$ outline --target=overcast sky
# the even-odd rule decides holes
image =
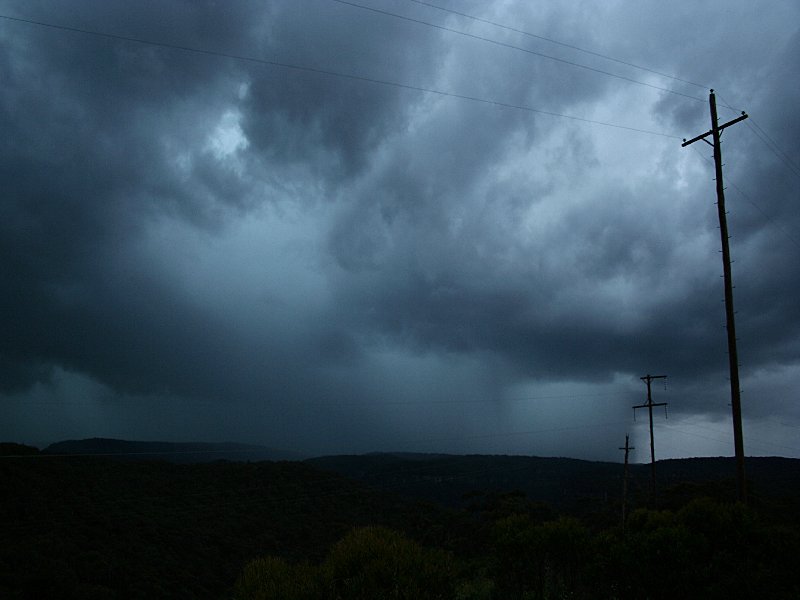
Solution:
[[[645,374],[669,375],[653,386],[654,402],[668,402],[668,419],[655,412],[657,458],[733,454],[721,258],[711,147],[701,142],[683,149],[680,142],[710,129],[708,88],[716,88],[721,122],[747,111],[751,118],[725,130],[723,138],[747,455],[800,456],[800,245],[798,199],[800,184],[800,5],[795,1],[632,2],[413,0],[232,0],[228,1],[0,0],[0,439],[39,444],[80,437],[253,442],[312,454],[396,450],[538,454],[621,461],[626,432],[632,436],[635,461],[649,460],[646,412],[631,409],[646,400]]]

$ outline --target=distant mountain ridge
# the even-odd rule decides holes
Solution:
[[[402,495],[460,508],[471,502],[477,491],[481,494],[506,492],[514,490],[524,493],[530,499],[563,509],[574,510],[620,497],[624,470],[621,463],[599,462],[568,458],[492,455],[427,455],[397,453],[363,455],[329,456],[307,459],[307,463],[365,483],[378,489],[392,490]],[[675,486],[710,485],[734,489],[735,459],[731,457],[703,457],[656,461],[656,486],[662,491]],[[746,459],[747,478],[754,493],[797,497],[800,493],[800,459],[773,457],[751,457]],[[630,464],[629,469],[629,489],[633,497],[647,498],[650,487],[650,464]]]
[[[509,455],[457,455],[404,452],[376,452],[358,455],[337,455],[306,458],[291,452],[258,445],[233,443],[135,441],[105,438],[58,441],[40,452],[44,455],[96,456],[119,461],[164,461],[176,464],[191,464],[217,462],[302,461],[309,465],[364,483],[376,490],[396,493],[407,498],[428,501],[452,507],[465,507],[486,495],[515,491],[520,492],[533,501],[545,503],[562,510],[574,510],[618,499],[621,495],[623,464],[570,458]],[[656,463],[657,486],[660,491],[680,485],[688,493],[693,493],[685,486],[700,485],[734,489],[735,459],[731,457],[699,457],[695,458],[662,460]],[[776,496],[800,497],[800,459],[773,457],[748,457],[746,461],[746,470],[751,491]],[[629,490],[632,497],[647,498],[650,490],[650,464],[630,464],[629,469]],[[21,454],[19,445],[9,445],[7,454]]]
[[[299,454],[266,446],[236,443],[180,442],[141,441],[124,440],[109,438],[91,438],[78,440],[66,440],[52,444],[42,450],[42,454],[61,455],[82,455],[105,456],[120,460],[163,460],[174,463],[198,463],[222,460],[237,462],[248,462],[288,460],[298,461],[305,458]]]

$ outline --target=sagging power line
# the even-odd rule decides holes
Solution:
[[[465,13],[435,4],[421,0],[407,0],[413,3],[489,25],[536,39],[574,50],[579,52],[640,70],[679,82],[707,90],[708,86],[685,79],[607,55],[548,37],[537,34],[511,26]]]
[[[56,24],[38,20],[15,17],[0,14],[0,19],[73,33],[180,51],[206,56],[210,56],[316,74],[329,76],[448,97],[487,105],[539,114],[639,133],[680,140],[680,136],[576,116],[564,114],[528,106],[446,91],[388,80],[375,78],[349,73],[237,54],[209,50],[201,48],[151,40],[76,27]]]
[[[599,74],[615,78],[631,83],[647,87],[693,100],[703,102],[702,98],[621,75],[601,69],[543,53],[504,42],[411,17],[346,0],[330,0],[337,3],[410,22],[426,26],[462,36],[504,47],[577,68],[584,69]]]

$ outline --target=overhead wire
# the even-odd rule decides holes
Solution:
[[[763,215],[768,222],[783,233],[787,240],[800,249],[800,241],[796,238],[778,221],[771,216],[749,197],[733,178],[727,176],[726,181],[751,205]],[[712,161],[694,146],[692,146],[696,153],[705,161],[710,163]]]
[[[706,100],[657,86],[570,61],[562,59],[481,36],[476,35],[376,8],[367,6],[348,0],[332,0],[332,1],[432,27],[528,53],[614,77],[618,77],[633,83],[644,85],[699,101]],[[549,37],[542,36],[496,22],[420,0],[408,0],[414,3],[480,22],[578,51],[698,87],[707,88],[707,86],[625,61],[603,54],[595,52],[570,44],[564,43]],[[786,166],[795,176],[800,177],[800,170],[772,138],[750,117],[748,127]],[[765,217],[779,227],[792,243],[800,247],[800,243],[787,231],[744,193],[738,185],[732,182],[733,186]],[[720,96],[720,107],[736,110]]]
[[[565,59],[500,41],[411,17],[346,0],[330,0],[337,3],[422,25],[493,44],[499,46],[515,50],[578,68],[583,69],[661,91],[680,96],[697,101],[704,102],[704,99],[681,92],[628,77]]]
[[[677,428],[669,424],[665,424],[664,427],[669,430],[680,434],[699,438],[725,445],[726,447],[730,445],[731,439],[724,439],[714,438],[697,433]],[[748,442],[748,447],[769,451],[765,446],[770,446],[774,448],[780,448],[786,450],[791,450],[796,453],[800,453],[800,448],[769,442],[761,441],[754,443]],[[727,433],[711,428],[705,427],[698,425],[691,425],[694,427],[698,427],[724,436]]]
[[[800,241],[796,238],[778,221],[769,214],[749,197],[734,180],[730,180],[731,186],[760,213],[768,222],[781,231],[788,240],[800,250]]]
[[[0,15],[4,19],[85,34],[197,53],[285,68],[329,75],[446,96],[508,108],[522,110],[594,124],[676,139],[681,138],[669,134],[548,111],[527,106],[497,101],[429,88],[306,66],[174,44],[56,24],[5,15]],[[703,100],[698,98],[579,64],[464,32],[345,0],[332,0],[338,3],[414,22],[504,46],[615,77],[680,95],[696,100]],[[557,44],[686,83],[700,87],[705,87],[699,84],[605,55],[512,27],[418,0],[409,0],[416,3]],[[800,172],[786,155],[761,127],[756,124],[751,129],[777,157],[781,159],[795,175],[800,176]],[[762,209],[750,201],[754,206],[763,213]]]
[[[142,44],[174,50],[247,62],[299,71],[332,76],[347,79],[459,99],[489,105],[567,119],[575,121],[673,139],[682,139],[678,136],[670,134],[555,112],[524,105],[500,101],[393,81],[309,66],[255,57],[151,40],[147,39],[52,23],[43,21],[0,14],[0,19],[28,24],[58,30],[133,43]]]
[[[705,103],[705,99],[624,76],[586,65],[538,52],[511,44],[448,27],[354,2],[350,0],[332,0],[333,2],[416,23],[512,49],[616,78]],[[414,3],[463,17],[568,48],[687,84],[707,89],[707,86],[613,57],[519,29],[420,0],[408,0]],[[800,171],[789,157],[759,125],[753,121],[749,126],[754,132],[780,160],[784,162],[793,174],[800,177]],[[718,94],[721,101],[719,106],[737,112],[742,112],[731,105]]]
[[[746,123],[753,134],[763,142],[767,147],[787,168],[796,177],[800,178],[800,167],[796,166],[788,155],[778,145],[751,117]]]
[[[766,446],[791,450],[797,453],[800,453],[800,448],[796,447],[769,441],[764,439],[760,439],[756,442],[748,441],[748,446],[753,446],[757,448],[763,448]],[[712,427],[696,424],[692,424],[692,426],[698,428],[722,435],[728,435],[729,430],[722,430]]]
[[[770,135],[761,127],[753,116],[748,113],[748,119],[744,122],[753,135],[759,139],[787,168],[791,173],[800,178],[800,168]],[[718,92],[717,94],[718,97],[722,98]]]
[[[709,90],[708,86],[688,80],[653,69],[571,44],[504,24],[479,17],[421,0],[407,0],[416,4],[424,6],[486,24],[563,47],[640,70],[682,83]]]

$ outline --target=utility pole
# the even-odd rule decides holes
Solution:
[[[653,421],[652,409],[656,406],[667,406],[667,402],[657,403],[653,403],[652,399],[651,386],[652,381],[656,379],[666,379],[667,375],[659,375],[653,376],[649,374],[640,378],[647,384],[647,404],[633,406],[635,419],[635,410],[638,408],[647,408],[649,415],[650,448],[651,458],[651,498],[654,504],[656,495],[655,460],[654,444]]]
[[[629,471],[628,467],[629,463],[629,451],[636,448],[629,446],[629,436],[626,434],[625,446],[618,449],[625,451],[624,458],[624,469],[623,488],[622,511],[622,530],[624,536],[626,525],[627,507],[628,485],[628,475]]]
[[[725,290],[726,323],[729,361],[734,443],[737,468],[737,488],[739,501],[747,503],[746,489],[739,377],[733,299],[730,250],[725,206],[721,151],[721,132],[726,128],[749,117],[744,111],[739,117],[722,125],[718,124],[715,95],[713,88],[710,93],[711,130],[688,141],[684,140],[682,148],[701,140],[713,146],[714,154],[717,202],[722,248],[724,286]],[[707,136],[712,136],[713,143],[707,141]]]

